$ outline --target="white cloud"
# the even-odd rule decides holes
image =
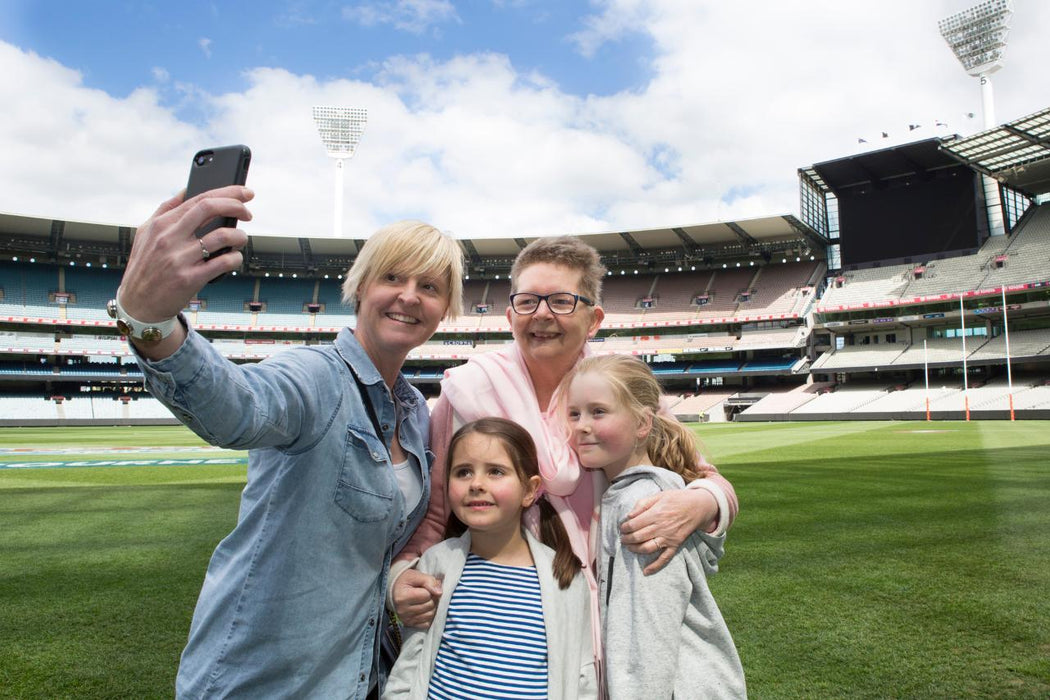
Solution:
[[[212,51],[211,47],[213,42],[210,38],[203,37],[197,40],[198,46],[207,59],[212,57]]]
[[[289,3],[279,15],[274,20],[277,25],[289,27],[314,25],[318,23],[318,19],[313,14],[313,9],[308,2],[295,1]]]
[[[144,87],[121,99],[84,87],[79,72],[0,42],[0,64],[10,68],[0,72],[0,95],[6,106],[0,113],[0,189],[0,211],[121,224],[135,224],[184,184],[189,155],[202,138],[198,129],[180,122],[158,103],[156,93]]]
[[[357,155],[346,165],[345,235],[359,237],[396,218],[421,218],[462,236],[516,236],[658,227],[797,212],[797,167],[949,131],[971,133],[980,127],[980,92],[976,80],[966,75],[937,34],[936,21],[962,8],[953,0],[920,3],[886,0],[877,7],[823,0],[728,4],[673,0],[645,3],[608,1],[584,27],[592,51],[614,50],[630,19],[652,40],[651,80],[641,88],[609,96],[570,95],[559,89],[550,76],[522,73],[501,53],[467,54],[442,62],[423,56],[391,56],[370,80],[321,79],[276,68],[250,69],[247,89],[214,96],[181,82],[172,88],[208,116],[200,128],[180,121],[150,88],[119,98],[85,87],[77,71],[0,42],[0,101],[0,211],[134,225],[184,184],[190,156],[201,147],[241,142],[251,145],[255,156],[248,182],[256,191],[250,233],[325,237],[331,232],[333,168],[312,125],[311,109],[316,103],[367,107],[370,119]],[[999,120],[1010,120],[1048,106],[1050,47],[1040,29],[1050,23],[1050,4],[1016,0],[1015,24],[1004,70],[994,75]],[[412,12],[403,4],[357,6],[376,12]],[[447,2],[411,5],[428,18],[424,5],[441,9]],[[951,129],[934,129],[935,119],[948,122]]]
[[[585,57],[593,57],[603,44],[616,41],[633,32],[645,32],[647,14],[651,4],[642,0],[621,0],[617,2],[603,1],[594,3],[602,7],[602,12],[585,16],[582,20],[583,28],[567,37]]]
[[[415,34],[421,34],[444,23],[451,21],[458,21],[458,16],[452,3],[448,0],[396,0],[392,2],[369,2],[350,5],[343,8],[342,14],[345,19],[370,27],[382,24],[389,24],[397,29]]]

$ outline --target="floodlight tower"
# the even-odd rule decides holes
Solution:
[[[1000,69],[1005,51],[1010,19],[1013,13],[1012,0],[987,0],[964,11],[941,20],[938,24],[939,31],[969,75],[979,78],[982,96],[983,129],[995,128],[996,124],[991,74]],[[984,176],[984,186],[991,235],[999,235],[1005,233],[997,185],[991,178]]]
[[[344,161],[353,157],[367,122],[367,110],[362,108],[354,108],[323,106],[313,106],[313,117],[323,144],[329,157],[335,159],[336,163],[334,219],[333,227],[334,237],[342,237],[342,228],[344,189],[343,181]]]

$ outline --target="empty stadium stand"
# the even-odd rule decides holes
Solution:
[[[1047,183],[983,157],[978,144],[954,136],[932,146],[983,173],[991,172],[1012,194],[1005,235],[974,241],[964,249],[907,257],[886,249],[884,258],[840,267],[835,246],[847,232],[835,230],[833,195],[813,167],[799,170],[804,222],[789,214],[742,221],[586,235],[610,271],[603,283],[604,324],[587,348],[594,353],[630,353],[644,358],[675,398],[675,413],[712,420],[774,420],[980,418],[1050,418],[1050,205],[1042,204]],[[118,285],[131,242],[129,227],[93,227],[90,240],[59,223],[0,213],[0,423],[44,421],[50,424],[168,422],[174,419],[141,390],[141,372],[104,308]],[[354,311],[342,305],[342,276],[358,250],[356,242],[256,238],[242,269],[207,285],[184,311],[186,319],[230,359],[251,363],[305,344],[330,343],[341,328],[355,326]],[[464,241],[470,276],[463,285],[464,316],[442,322],[434,339],[410,353],[404,373],[432,399],[444,370],[513,340],[506,315],[511,260],[529,241],[521,237]],[[1041,145],[1034,162],[1023,148],[1014,165],[1050,164],[1050,154]],[[1019,121],[1002,128],[1014,135],[1029,127]]]

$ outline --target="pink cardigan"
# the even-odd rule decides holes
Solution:
[[[541,413],[531,381],[517,345],[510,345],[506,348],[472,358],[467,364],[448,370],[442,382],[441,395],[431,412],[430,445],[436,457],[431,472],[432,489],[427,514],[412,538],[399,555],[398,560],[415,559],[431,546],[442,541],[448,514],[445,486],[447,449],[453,433],[460,423],[487,416],[499,416],[520,422],[537,442],[542,480],[549,499],[559,513],[573,544],[574,551],[584,564],[588,579],[593,580],[591,566],[595,552],[589,540],[592,522],[596,523],[596,506],[605,487],[603,474],[581,468],[575,454],[568,445],[560,417],[554,414],[558,396],[553,397],[547,411]],[[701,457],[701,464],[710,480],[723,489],[729,506],[729,523],[738,512],[738,502],[732,485]]]

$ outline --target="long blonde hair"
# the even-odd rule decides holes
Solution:
[[[706,476],[699,464],[697,444],[693,433],[672,416],[661,412],[661,387],[647,364],[634,356],[624,355],[604,355],[587,357],[581,360],[565,379],[560,393],[562,397],[567,397],[567,389],[573,378],[586,373],[598,374],[609,383],[619,404],[630,411],[640,424],[645,422],[648,416],[652,416],[652,427],[644,443],[649,458],[652,463],[678,473],[687,482]]]

